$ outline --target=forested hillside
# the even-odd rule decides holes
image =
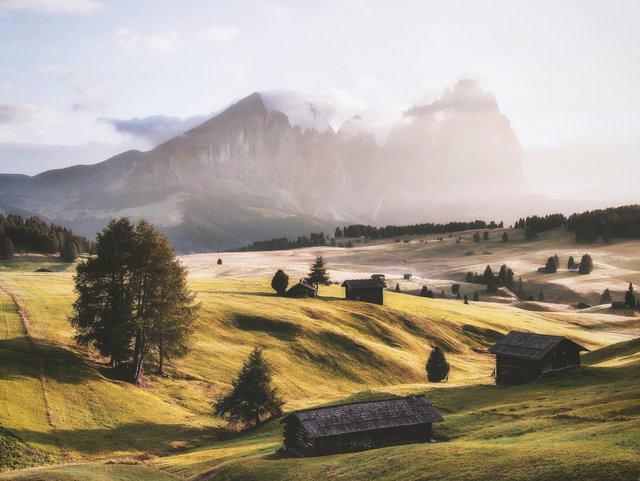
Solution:
[[[79,253],[91,252],[93,242],[82,236],[75,235],[71,230],[52,223],[48,224],[38,217],[30,217],[24,220],[20,215],[12,214],[4,215],[0,214],[0,259],[10,258],[17,252],[33,252],[45,254],[54,254],[58,253],[64,258],[71,261],[75,259]]]

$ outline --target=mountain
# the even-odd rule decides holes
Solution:
[[[312,231],[330,231],[338,222],[400,223],[505,214],[504,204],[495,201],[525,190],[521,148],[507,118],[499,110],[496,99],[473,81],[464,80],[444,92],[443,97],[429,104],[412,106],[391,129],[387,141],[380,146],[361,116],[355,116],[335,131],[321,122],[322,111],[311,100],[296,100],[297,115],[292,114],[292,101],[281,105],[261,93],[251,94],[195,128],[168,141],[147,152],[127,151],[101,163],[48,171],[35,176],[0,176],[0,205],[37,213],[56,222],[65,223],[80,233],[91,236],[113,216],[144,217],[162,227],[179,251],[207,251],[238,246],[255,240],[279,236],[293,236]],[[314,127],[307,127],[299,118],[314,119]]]

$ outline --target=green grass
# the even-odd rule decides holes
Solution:
[[[143,481],[175,481],[181,479],[168,473],[148,468],[143,466],[129,465],[86,464],[84,465],[77,465],[61,466],[50,468],[25,470],[17,472],[0,475],[0,479],[6,480],[35,481]]]
[[[605,319],[597,314],[533,312],[502,304],[461,302],[387,293],[384,307],[342,300],[343,290],[336,286],[320,288],[321,299],[296,300],[274,297],[266,278],[239,279],[195,277],[189,279],[202,304],[190,354],[170,364],[168,378],[147,373],[148,387],[140,388],[110,379],[102,361],[75,345],[68,319],[74,297],[71,272],[38,274],[22,267],[0,272],[0,284],[16,295],[27,311],[32,338],[29,342],[15,303],[0,290],[0,424],[17,442],[60,460],[79,462],[136,462],[132,465],[83,464],[4,474],[0,479],[173,479],[172,475],[222,479],[450,479],[488,479],[498,474],[506,479],[596,479],[608,471],[625,480],[638,468],[639,404],[637,341],[613,345],[638,328],[634,318]],[[232,439],[223,422],[211,415],[211,402],[225,390],[250,351],[261,344],[274,371],[274,382],[286,401],[286,410],[348,400],[426,392],[446,418],[435,430],[444,443],[387,448],[364,453],[301,460],[277,457],[276,451],[281,444],[281,428],[277,421]],[[494,362],[486,350],[502,333],[514,329],[565,335],[596,351],[584,357],[589,367],[519,387],[499,388],[490,385]],[[452,365],[451,382],[432,386],[424,383],[424,364],[432,345],[443,346]],[[143,468],[142,462],[171,474]]]

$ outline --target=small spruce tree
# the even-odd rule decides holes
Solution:
[[[277,295],[281,296],[285,294],[289,283],[289,277],[282,269],[278,269],[274,275],[272,279],[271,284],[272,288],[276,291]]]
[[[539,302],[543,302],[545,299],[545,297],[543,291],[540,291],[539,295],[538,296],[538,300]]]
[[[270,368],[263,356],[261,348],[255,348],[251,353],[241,369],[237,378],[232,381],[232,390],[216,402],[213,408],[216,415],[226,418],[233,424],[241,424],[247,426],[258,426],[262,421],[281,414],[283,402],[276,390],[271,385],[271,377]]]
[[[318,288],[320,284],[326,285],[330,285],[331,283],[329,276],[327,272],[327,268],[323,256],[317,256],[315,261],[310,267],[310,271],[308,277],[309,281],[313,284]]]
[[[635,308],[636,306],[636,300],[632,283],[630,283],[627,291],[625,294],[625,305],[630,308]]]
[[[400,292],[400,288],[399,283],[396,283],[395,292],[398,293]]]
[[[603,292],[600,299],[600,304],[610,304],[612,301],[612,297],[609,289],[607,287]]]
[[[507,231],[503,232],[502,239],[503,242],[508,242],[509,240],[509,236],[507,232],[505,232]]]
[[[218,258],[217,263],[218,265],[222,265],[223,263],[222,259],[220,258]]]
[[[477,291],[474,292],[473,301],[479,301],[479,296]]]
[[[483,240],[485,241],[489,240],[489,232],[487,231],[486,230],[483,234]]]
[[[463,298],[464,300],[464,304],[469,304],[468,297],[466,293]]]
[[[575,260],[573,256],[570,256],[568,260],[567,267],[570,270],[575,268],[576,266]]]
[[[431,352],[426,363],[426,372],[428,381],[433,382],[439,382],[445,380],[447,380],[450,368],[444,352],[438,345]]]
[[[581,259],[579,270],[579,274],[589,274],[592,272],[593,268],[593,262],[591,256],[588,254],[584,254]]]

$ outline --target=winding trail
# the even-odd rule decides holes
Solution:
[[[0,284],[0,289],[9,296],[18,309],[18,312],[23,324],[26,338],[32,349],[37,353],[38,361],[38,375],[47,416],[47,421],[52,430],[52,434],[55,439],[58,446],[63,455],[67,453],[63,445],[59,436],[58,431],[53,421],[53,416],[48,397],[47,382],[45,372],[45,356],[42,350],[33,339],[30,328],[30,319],[27,311],[22,301],[16,293],[10,290],[4,285]],[[5,322],[5,326],[8,333],[8,328],[6,316],[3,309],[4,318]]]

